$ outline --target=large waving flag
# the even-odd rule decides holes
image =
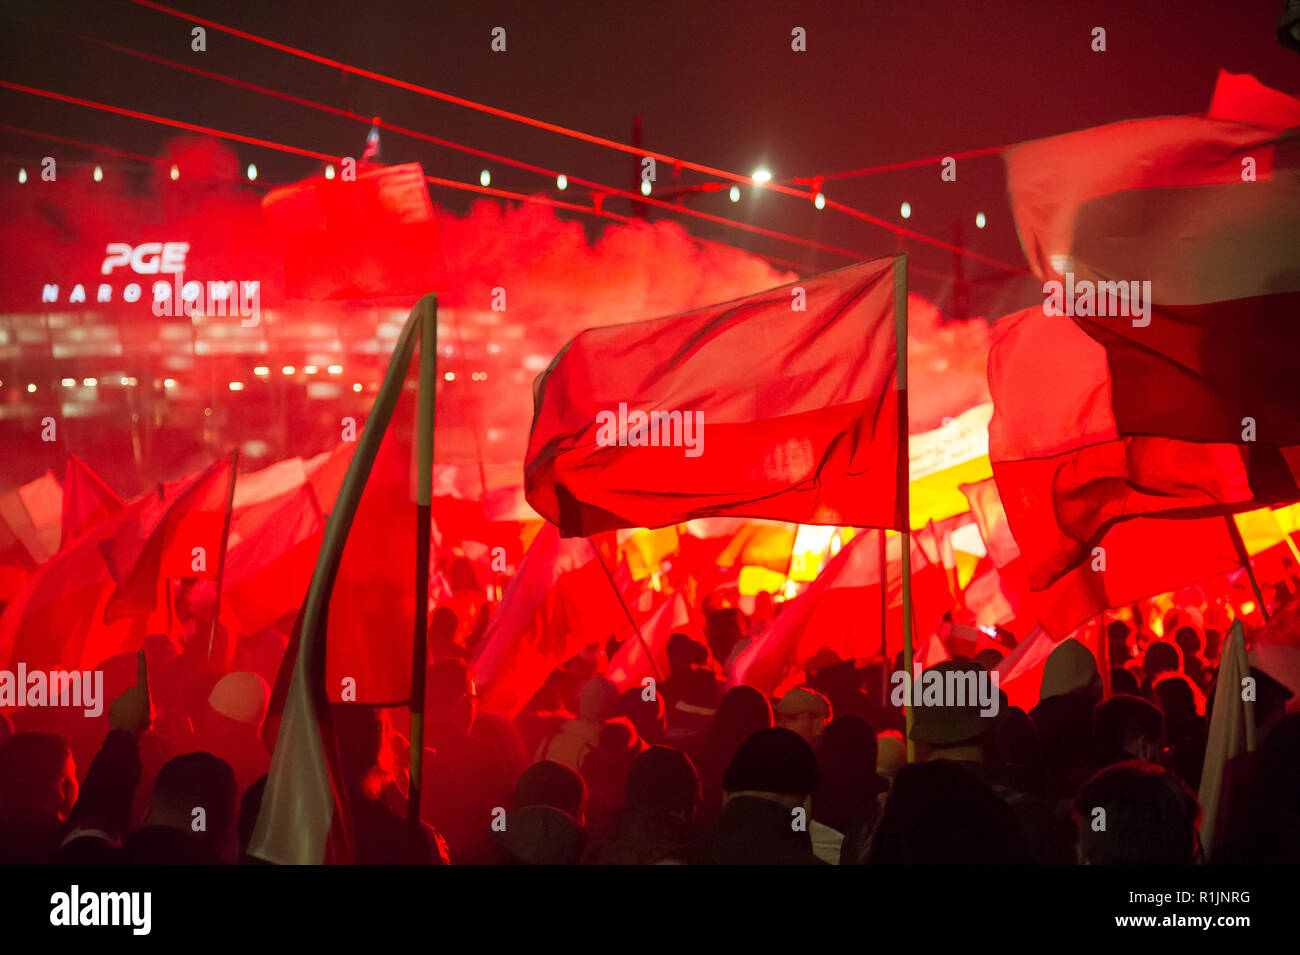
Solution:
[[[990,426],[990,458],[1033,588],[1042,589],[1079,563],[1112,525],[1142,514],[1181,517],[1227,513],[1300,499],[1300,401],[1293,386],[1300,348],[1293,321],[1300,304],[1300,275],[1294,252],[1300,245],[1300,141],[1295,130],[1300,104],[1241,78],[1224,77],[1211,115],[1122,123],[1022,145],[1007,154],[1009,189],[1026,256],[1067,319],[1034,308],[1000,322],[990,354],[990,386],[996,411]]]
[[[1033,589],[1041,591],[1087,559],[1111,530],[1136,517],[1189,518],[1251,509],[1271,500],[1291,500],[1300,493],[1270,484],[1259,469],[1278,459],[1263,444],[1182,440],[1159,433],[1125,433],[1112,401],[1114,383],[1103,347],[1074,324],[1030,309],[999,321],[990,353],[990,386],[996,410],[989,427],[990,457],[1007,520],[1024,560],[1026,573]]]
[[[567,344],[535,383],[535,411],[525,469],[528,502],[569,537],[625,527],[659,527],[697,517],[730,515],[819,524],[905,528],[905,455],[896,374],[899,347],[905,348],[906,258],[874,260],[713,307],[650,321],[589,329]]]

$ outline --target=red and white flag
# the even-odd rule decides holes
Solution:
[[[1044,284],[1045,304],[999,321],[988,363],[995,413],[989,427],[989,453],[1004,505],[1034,588],[1041,590],[1083,561],[1110,528],[1141,514],[1180,518],[1226,513],[1300,499],[1300,402],[1293,385],[1300,349],[1293,322],[1300,305],[1300,269],[1295,268],[1295,249],[1300,247],[1300,138],[1284,124],[1296,124],[1300,103],[1225,74],[1211,116],[1142,120],[1097,128],[1018,146],[1006,156],[1012,204],[1028,260]]]
[[[906,457],[900,434],[897,350],[906,330],[905,257],[872,261],[712,307],[655,320],[588,329],[565,346],[535,384],[535,411],[524,472],[528,502],[569,537],[626,527],[656,528],[697,517],[732,515],[805,523],[904,528]]]

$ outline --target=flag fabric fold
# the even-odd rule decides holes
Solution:
[[[830,650],[842,660],[879,658],[881,651],[881,600],[887,601],[884,646],[890,661],[903,647],[901,592],[901,536],[890,536],[886,542],[886,576],[883,588],[877,534],[858,533],[845,544],[806,591],[790,602],[768,628],[734,660],[730,683],[748,685],[772,694],[792,671],[804,666],[822,649]],[[943,614],[955,607],[944,566],[930,562],[914,537],[911,546],[913,621],[918,640],[913,640],[913,648],[918,650],[941,623]]]
[[[1184,518],[1228,513],[1300,499],[1300,402],[1292,385],[1300,347],[1292,325],[1300,300],[1300,270],[1295,269],[1295,249],[1300,247],[1300,142],[1297,131],[1255,124],[1271,115],[1280,123],[1293,122],[1297,109],[1278,109],[1277,94],[1224,75],[1217,116],[1154,119],[1115,124],[1018,146],[1007,157],[1009,190],[1025,254],[1043,283],[1047,304],[999,321],[988,361],[995,413],[988,430],[994,474],[1033,589],[1042,590],[1084,559],[1113,525],[1143,515]]]
[[[398,338],[384,378],[333,501],[302,610],[272,698],[268,719],[279,721],[267,784],[249,847],[251,856],[279,864],[350,863],[354,840],[332,727],[330,702],[404,702],[410,706],[412,647],[416,613],[427,613],[427,594],[415,594],[417,562],[411,555],[425,528],[420,516],[427,513],[432,465],[434,364],[436,352],[436,297],[424,296],[412,310]],[[394,590],[366,567],[382,553],[382,564],[404,567],[411,573],[401,578],[404,592]],[[356,695],[339,694],[350,678]],[[375,700],[392,692],[399,694],[396,700]],[[385,584],[378,592],[366,588],[369,583]],[[427,466],[429,474],[422,481],[419,471]]]
[[[625,527],[656,528],[698,517],[733,515],[814,524],[904,527],[905,453],[901,452],[897,357],[905,326],[905,257],[872,261],[705,309],[644,322],[588,329],[565,346],[535,383],[535,410],[525,467],[527,501],[569,537]]]
[[[150,613],[158,606],[159,580],[170,577],[216,579],[221,553],[224,518],[231,482],[237,480],[232,459],[222,457],[198,473],[162,489],[162,493],[101,546],[109,571],[117,586],[104,611],[105,623],[130,616]]]
[[[70,453],[63,484],[61,531],[61,547],[65,545],[99,520],[122,509],[124,503],[93,470],[77,455]]]
[[[562,538],[555,527],[547,524],[536,537],[505,590],[499,605],[476,649],[472,665],[479,689],[480,705],[485,711],[512,719],[545,682],[552,670],[593,644],[601,646],[612,636],[635,639],[620,603],[620,596],[601,566],[602,559],[611,570],[618,551],[614,535],[602,535],[596,538]]]

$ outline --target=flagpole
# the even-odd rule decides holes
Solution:
[[[237,446],[231,454],[231,469],[220,542],[214,600],[208,650],[208,662],[211,663],[215,645],[216,633],[223,590],[224,576],[229,534],[233,508],[233,504],[240,450]],[[231,655],[228,640],[223,652],[223,666],[228,665]]]
[[[355,842],[347,789],[343,785],[338,748],[333,732],[333,718],[325,683],[326,661],[326,626],[330,597],[347,538],[379,448],[390,423],[412,360],[421,305],[413,307],[393,348],[389,363],[327,520],[317,560],[290,647],[294,653],[284,695],[284,718],[279,722],[266,791],[250,845],[250,854],[269,861],[307,863],[352,860]],[[329,790],[316,785],[294,785],[298,764],[324,768]],[[296,845],[286,852],[282,838],[289,830]],[[321,823],[332,818],[338,822],[336,844],[332,825]]]
[[[888,606],[886,532],[885,528],[878,528],[877,532],[879,580],[880,584],[880,647],[882,659],[881,668],[881,707],[883,711],[889,696],[890,677],[886,635],[887,627],[887,610]]]
[[[617,598],[643,649],[646,654],[653,672],[657,681],[661,683],[665,680],[654,659],[652,652],[643,635],[640,627],[633,617],[611,573],[594,541],[588,539],[599,563]]]
[[[908,260],[906,252],[902,252],[894,261],[894,278],[896,337],[896,379],[898,403],[900,452],[898,466],[898,476],[901,513],[896,516],[901,534],[901,588],[904,666],[909,675],[913,677],[912,605],[911,601],[909,433],[909,417],[907,396]],[[907,757],[909,762],[915,761],[915,745],[911,737],[914,715],[911,701],[907,700],[905,708],[905,718]]]
[[[1231,540],[1243,567],[1246,571],[1263,617],[1266,622],[1271,618],[1266,606],[1262,592],[1254,573],[1249,556],[1233,515],[1229,514],[1224,517]]]
[[[421,300],[419,383],[415,447],[417,459],[416,555],[414,632],[413,636],[410,711],[408,822],[418,828],[420,818],[422,783],[423,727],[425,696],[425,671],[427,664],[427,641],[431,532],[431,499],[436,403],[437,323],[437,295],[431,295]]]
[[[1110,699],[1113,694],[1110,659],[1109,640],[1105,620],[1105,609],[1097,615],[1098,637],[1099,642],[1098,653],[1101,664],[1100,676],[1102,685],[1103,699]]]

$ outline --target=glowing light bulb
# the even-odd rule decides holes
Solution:
[[[335,169],[333,164],[327,164],[325,168],[324,175],[327,180],[331,180],[335,178]]]
[[[491,182],[491,175],[489,170],[485,169],[480,172],[479,182],[482,187],[488,187]]]
[[[817,210],[821,210],[825,208],[826,202],[825,195],[819,192],[814,198],[814,205]]]
[[[178,165],[174,164],[170,167],[169,175],[172,181],[178,181],[180,173]]]
[[[257,178],[258,172],[255,164],[250,163],[247,168],[246,174],[249,181],[255,181]]]
[[[567,189],[568,182],[567,175],[561,174],[557,176],[556,184],[558,189],[562,191]]]
[[[979,212],[976,216],[976,222],[977,228],[983,229],[986,224],[986,218],[984,212]]]
[[[760,168],[753,173],[752,178],[753,182],[757,184],[763,184],[771,181],[772,177],[771,172],[765,168]]]
[[[740,197],[740,188],[736,185],[731,185],[729,192],[730,201],[734,203],[739,201]]]
[[[647,179],[643,179],[641,182],[640,191],[643,196],[650,196],[652,188],[651,182]]]
[[[20,168],[18,175],[18,182],[22,184],[26,183],[27,179],[27,173],[25,168]]]
[[[909,219],[911,215],[912,210],[909,202],[905,201],[901,204],[900,210],[900,214],[903,219]]]
[[[97,165],[94,168],[92,176],[94,181],[98,182],[102,181],[103,177],[103,172],[101,167]]]

